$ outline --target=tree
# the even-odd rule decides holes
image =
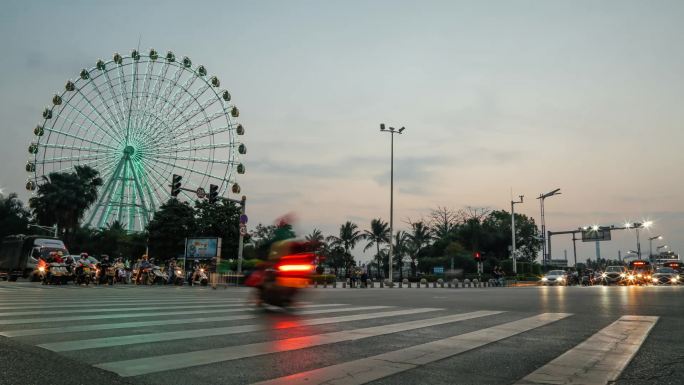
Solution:
[[[17,234],[26,234],[28,231],[28,226],[30,218],[30,213],[24,206],[22,201],[18,199],[16,193],[11,193],[6,197],[2,194],[0,194],[0,239],[8,235]]]
[[[510,213],[504,210],[492,211],[482,223],[483,230],[487,235],[485,244],[483,244],[483,248],[487,255],[502,259],[510,257],[509,247],[512,243],[511,234],[511,217]],[[539,231],[534,221],[534,219],[521,214],[515,214],[516,234],[516,247],[520,254],[519,261],[534,261],[541,247],[541,242],[539,238]]]
[[[458,223],[459,214],[451,209],[439,206],[437,208],[432,210],[430,214],[429,225],[432,230],[433,237],[438,240],[443,240],[447,239],[453,235]]]
[[[316,261],[318,274],[322,273],[322,261],[325,257],[321,258],[322,255],[321,251],[325,249],[327,246],[325,243],[325,238],[322,233],[319,229],[314,228],[311,234],[306,235],[305,239],[308,243],[308,250],[314,253]]]
[[[196,234],[195,210],[186,202],[181,202],[176,199],[172,198],[161,206],[147,226],[149,237],[150,255],[162,259],[174,258],[184,254],[184,242],[185,238]]]
[[[367,243],[363,250],[364,252],[374,246],[376,247],[376,252],[375,256],[378,266],[378,276],[383,266],[383,256],[380,249],[380,245],[391,242],[390,241],[389,225],[385,222],[378,218],[371,221],[371,230],[365,230],[363,236],[367,241]]]
[[[71,233],[78,228],[79,222],[90,207],[97,199],[97,190],[103,183],[96,170],[88,166],[74,166],[75,172],[51,172],[44,183],[38,187],[37,194],[28,201],[35,217],[40,225],[49,226],[56,224],[63,230],[65,239],[69,240]]]
[[[430,230],[428,226],[422,221],[413,222],[409,221],[411,228],[411,230],[408,235],[408,253],[411,260],[412,275],[416,277],[417,269],[417,262],[427,246],[428,246],[431,239]]]
[[[339,237],[333,236],[328,237],[328,241],[334,246],[338,246],[343,248],[345,252],[345,267],[349,272],[349,268],[355,264],[354,258],[351,254],[351,249],[353,249],[359,241],[363,239],[363,234],[359,231],[357,225],[349,221],[348,221],[340,227]]]
[[[216,237],[222,238],[222,247],[221,258],[226,259],[233,259],[237,258],[237,254],[239,239],[239,219],[241,212],[239,205],[232,202],[220,201],[212,204],[207,200],[200,200],[195,202],[195,209],[196,235]]]
[[[393,264],[396,265],[399,270],[399,278],[401,282],[403,279],[403,274],[404,258],[407,254],[409,241],[407,232],[402,231],[398,231],[395,235],[394,239],[393,252]]]

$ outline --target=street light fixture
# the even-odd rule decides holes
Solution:
[[[387,132],[391,134],[391,176],[390,199],[390,231],[388,263],[389,269],[389,274],[388,278],[391,286],[393,281],[392,274],[393,266],[392,262],[393,254],[393,142],[394,134],[402,134],[406,127],[402,127],[397,130],[393,127],[386,128],[385,124],[381,122],[380,127],[380,132]]]
[[[662,246],[658,246],[656,247],[657,253],[660,249],[664,249],[668,248],[668,245],[660,245]]]
[[[660,235],[656,235],[658,236],[650,237],[649,238],[649,258],[651,262],[653,262],[652,243],[653,240],[661,240],[664,238]]]
[[[652,227],[653,222],[651,221],[647,221],[643,222],[625,223],[625,227],[626,229],[633,228],[636,230],[637,246],[637,255],[639,260],[641,260],[641,251],[640,244],[639,229]]]
[[[548,257],[547,254],[547,237],[545,223],[544,200],[549,197],[562,194],[560,192],[560,188],[556,189],[544,194],[540,194],[537,199],[540,200],[541,216],[542,237],[543,241],[542,250],[542,261],[544,266],[546,265]]]
[[[515,201],[511,200],[511,223],[512,237],[511,254],[513,270],[513,273],[517,275],[517,263],[516,240],[515,226],[514,209],[514,204],[522,204],[523,202],[524,195],[519,195],[520,201]]]

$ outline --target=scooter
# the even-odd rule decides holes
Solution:
[[[207,286],[209,281],[209,279],[205,269],[203,268],[199,268],[199,270],[194,273],[191,277],[191,285],[196,285]]]
[[[315,270],[315,255],[312,253],[301,253],[284,256],[272,267],[252,274],[246,285],[257,287],[258,291],[259,304],[265,303],[271,305],[283,308],[287,308],[291,306],[303,288],[307,287]]]

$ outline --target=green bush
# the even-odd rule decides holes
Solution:
[[[313,282],[320,284],[325,284],[323,283],[331,284],[335,282],[337,277],[333,274],[319,274],[321,275],[316,275],[312,277]]]

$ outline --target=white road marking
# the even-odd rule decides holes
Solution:
[[[258,383],[260,385],[291,384],[310,384],[343,385],[362,384],[376,380],[475,349],[488,344],[534,329],[570,316],[566,313],[546,313],[543,314],[468,333],[447,338],[362,359],[295,374]]]
[[[205,314],[228,313],[254,311],[254,307],[232,308],[232,305],[226,305],[231,307],[225,309],[209,310],[173,311],[168,312],[140,313],[133,314],[129,313],[119,314],[106,314],[88,315],[74,316],[52,317],[27,318],[21,319],[6,319],[0,320],[0,325],[11,325],[33,323],[46,323],[66,321],[96,320],[105,319],[138,318],[164,316],[168,316],[196,314]],[[322,304],[318,305],[304,305],[301,307],[322,307],[343,306],[343,304]]]
[[[126,377],[179,369],[257,356],[267,354],[301,349],[346,341],[352,341],[377,336],[422,328],[503,313],[499,311],[477,311],[475,312],[438,317],[372,327],[320,334],[288,339],[221,348],[174,354],[149,357],[98,364],[94,366],[116,373],[122,377]]]
[[[658,320],[658,317],[650,316],[623,316],[615,322],[601,330],[583,342],[517,382],[516,384],[607,384],[616,380],[639,349]]]
[[[441,310],[437,308],[421,308],[415,309],[345,316],[295,320],[286,323],[281,326],[264,324],[255,324],[216,328],[211,328],[154,333],[101,338],[48,343],[38,345],[39,347],[58,352],[128,345],[146,343],[162,342],[192,338],[200,338],[242,333],[246,333],[266,330],[291,328],[371,319],[422,313]],[[372,307],[360,307],[355,310],[373,310],[382,307],[374,306]],[[312,314],[322,312],[317,310],[308,312]]]

